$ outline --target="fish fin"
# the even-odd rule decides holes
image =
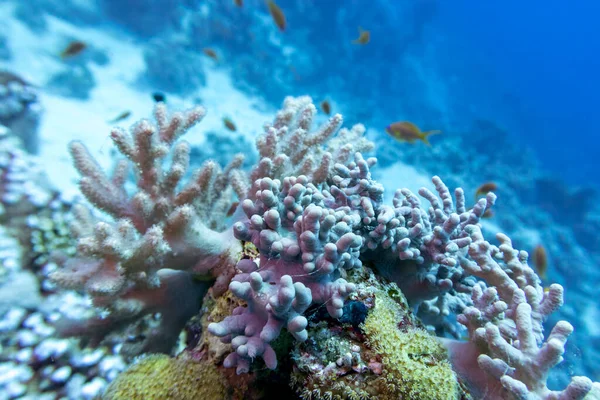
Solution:
[[[428,139],[428,136],[442,133],[442,131],[440,130],[429,130],[431,131],[422,132],[421,140],[429,147],[431,147],[431,144]]]

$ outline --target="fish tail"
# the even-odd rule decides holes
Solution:
[[[431,144],[428,139],[428,136],[435,134],[439,134],[443,132],[439,130],[429,130],[431,131],[422,132],[421,140],[429,147],[431,147]]]

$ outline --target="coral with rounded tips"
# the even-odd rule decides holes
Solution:
[[[437,330],[452,332],[447,326],[452,312],[468,328],[471,342],[464,347],[450,345],[455,367],[470,383],[488,373],[480,382],[519,397],[528,391],[543,398],[579,395],[593,387],[589,380],[577,377],[564,392],[546,392],[545,379],[549,369],[558,363],[570,327],[560,323],[544,348],[541,322],[562,303],[562,288],[554,284],[545,295],[534,272],[526,265],[526,254],[514,251],[507,238],[500,235],[498,249],[482,239],[477,224],[496,199],[492,192],[467,211],[463,190],[455,190],[455,205],[449,190],[438,176],[432,179],[437,195],[424,188],[417,193],[431,204],[427,210],[408,188],[397,191],[391,206],[383,203],[383,186],[372,179],[370,172],[377,159],[364,157],[356,150],[367,149],[371,144],[362,137],[363,127],[338,131],[342,119],[338,114],[314,133],[310,130],[316,110],[309,98],[287,99],[274,122],[256,142],[261,159],[251,172],[249,181],[241,170],[241,157],[237,157],[223,170],[210,160],[178,191],[188,161],[189,147],[174,141],[200,117],[199,110],[167,118],[163,104],[155,112],[157,126],[143,120],[133,127],[131,136],[117,129],[110,134],[120,152],[132,162],[137,173],[137,193],[130,197],[124,187],[128,164],[121,161],[110,179],[79,143],[71,146],[75,163],[82,176],[81,189],[90,202],[116,219],[116,223],[91,223],[81,212],[73,230],[80,236],[79,256],[66,262],[67,268],[55,274],[56,279],[94,294],[95,305],[109,307],[127,323],[151,311],[172,317],[171,333],[179,331],[199,305],[195,302],[212,282],[201,284],[190,280],[192,275],[217,280],[212,292],[217,295],[228,288],[242,303],[220,322],[209,324],[208,331],[231,345],[233,352],[225,358],[224,366],[236,368],[238,373],[249,372],[251,360],[260,356],[271,369],[278,364],[272,344],[284,327],[299,341],[307,341],[307,314],[311,305],[324,305],[331,319],[343,317],[344,303],[351,296],[358,296],[357,285],[344,279],[367,263],[380,275],[397,283],[422,318]],[[438,366],[444,382],[452,386],[446,367],[437,364],[443,358],[423,330],[411,334],[416,343],[426,343],[428,355],[421,361],[429,367]],[[402,364],[392,334],[372,340],[386,361],[381,368]],[[240,258],[242,245],[239,241],[253,243],[259,253],[258,259]],[[231,220],[225,218],[235,192],[242,201]],[[393,392],[415,397],[421,388],[418,378],[407,392]],[[173,148],[170,169],[162,170],[169,148]],[[177,298],[191,307],[171,309]],[[382,321],[392,321],[399,316],[388,310]],[[479,357],[481,368],[473,369],[474,361],[467,356]],[[465,350],[458,359],[455,348]],[[451,395],[457,391],[445,385]]]
[[[460,260],[462,267],[469,273],[484,280],[473,287],[472,299],[473,305],[465,308],[462,314],[457,316],[457,321],[467,327],[470,341],[466,343],[450,341],[445,342],[451,353],[451,359],[458,373],[462,375],[475,393],[485,393],[489,399],[588,399],[597,398],[593,391],[598,390],[598,384],[585,377],[574,377],[566,389],[559,391],[550,390],[546,383],[549,371],[563,360],[564,347],[568,336],[573,332],[573,328],[567,321],[558,321],[546,339],[543,333],[543,321],[563,304],[563,288],[553,283],[546,292],[541,285],[539,278],[527,264],[527,253],[513,248],[509,238],[501,233],[496,236],[501,245],[497,247],[485,241],[478,226],[470,225],[465,228],[473,241],[468,250],[469,258],[463,256]],[[478,365],[480,371],[473,371],[472,365]]]

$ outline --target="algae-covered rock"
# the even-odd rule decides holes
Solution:
[[[120,375],[109,387],[103,396],[103,400],[163,400],[167,399],[180,400],[194,399],[213,400],[222,400],[228,398],[226,382],[214,365],[208,362],[197,362],[193,360],[181,358],[174,358],[164,355],[152,355],[142,359]]]
[[[434,336],[430,335],[413,315],[403,294],[395,284],[383,283],[371,273],[364,272],[358,276],[347,277],[357,285],[357,291],[346,303],[344,311],[350,318],[335,320],[329,318],[317,309],[309,317],[309,336],[306,342],[296,344],[292,353],[293,366],[290,383],[302,400],[362,400],[413,399],[441,400],[466,399],[470,397],[461,388],[448,360],[446,351]]]
[[[369,314],[363,327],[369,345],[381,358],[383,384],[378,399],[413,399],[448,400],[460,398],[460,391],[458,381],[447,358],[447,352],[437,339],[424,330],[414,326],[399,324],[405,313],[400,306],[383,292],[377,292],[376,297],[376,305]]]

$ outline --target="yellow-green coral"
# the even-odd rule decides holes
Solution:
[[[410,326],[399,328],[399,322],[403,320],[404,313],[399,305],[385,293],[381,291],[376,293],[376,305],[369,314],[363,326],[369,346],[381,357],[383,367],[381,392],[377,399],[425,399],[432,400],[441,399],[446,400],[459,398],[459,387],[456,376],[447,360],[447,355],[445,350],[434,337],[430,335],[424,330]]]
[[[222,400],[227,398],[226,382],[214,365],[208,362],[201,362],[180,358],[171,358],[165,355],[151,355],[134,364],[111,384],[103,397],[104,400],[159,400],[170,399],[185,400],[189,399]]]

